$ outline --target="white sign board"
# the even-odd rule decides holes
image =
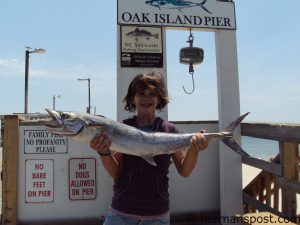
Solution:
[[[136,25],[158,26],[177,27],[200,28],[215,29],[236,29],[235,11],[234,2],[223,2],[215,0],[118,0],[118,24],[125,25],[135,24]]]
[[[61,153],[65,153],[67,152],[68,140],[67,138],[59,135],[49,133],[47,130],[34,129],[30,129],[28,130],[24,130],[24,153],[35,154],[50,154]]]
[[[54,181],[53,172],[53,160],[46,160],[40,159],[38,160],[26,160],[25,168],[26,174],[26,188],[25,193],[26,191],[25,203],[51,202],[55,201],[54,200],[54,184],[53,179]]]
[[[69,160],[69,196],[71,200],[85,200],[89,199],[89,200],[97,198],[96,197],[96,160],[93,158],[73,158]]]

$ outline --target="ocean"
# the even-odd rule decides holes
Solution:
[[[241,143],[242,147],[247,153],[253,157],[260,158],[260,159],[269,160],[270,158],[274,158],[278,153],[279,155],[279,142],[277,141],[270,140],[266,139],[254,138],[245,136],[241,136]]]

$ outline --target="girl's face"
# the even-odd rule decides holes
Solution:
[[[140,91],[135,94],[133,101],[133,103],[136,107],[138,114],[153,114],[154,116],[158,103],[159,105],[159,100],[157,95],[155,91],[150,89],[145,89],[144,91]]]

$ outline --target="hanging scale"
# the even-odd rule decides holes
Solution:
[[[194,38],[192,33],[190,29],[190,34],[188,38],[189,47],[181,48],[179,57],[180,59],[180,63],[189,65],[189,73],[192,77],[192,81],[193,87],[192,91],[188,92],[186,90],[183,85],[183,89],[187,94],[191,94],[193,93],[195,89],[194,78],[194,70],[193,65],[195,64],[199,64],[203,62],[204,52],[202,48],[193,47],[193,44]]]

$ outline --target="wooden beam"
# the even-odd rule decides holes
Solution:
[[[18,176],[18,141],[19,134],[18,132],[19,120],[18,116],[14,115],[4,116],[4,142],[2,164],[3,179],[2,182],[2,225],[15,225],[17,222],[17,210]]]
[[[245,164],[258,168],[271,173],[278,176],[282,176],[282,168],[280,164],[278,164],[266,161],[261,159],[255,158],[248,156],[242,156],[242,162]]]
[[[252,206],[257,209],[257,210],[262,212],[263,211],[267,211],[272,213],[278,216],[285,218],[286,216],[286,215],[278,211],[271,207],[270,207],[259,201],[255,198],[249,195],[250,194],[243,193],[243,197],[244,203],[248,204]]]
[[[300,135],[299,137],[300,129],[300,125],[298,124],[291,124],[269,123],[255,123],[245,122],[241,124],[241,134],[244,136],[248,136],[252,137],[268,139],[272,140],[290,142],[300,143]]]
[[[283,177],[275,176],[275,178],[278,184],[283,188],[284,188],[288,189],[292,191],[300,194],[300,182],[295,181],[291,181],[286,179]]]
[[[281,142],[280,143],[281,165],[282,165],[283,171],[283,175],[282,175],[286,180],[293,181],[298,181],[299,176],[298,175],[297,168],[298,162],[297,164],[298,152],[298,144],[295,143]],[[292,217],[296,215],[297,205],[295,192],[290,189],[290,188],[282,186],[282,212],[286,214],[287,216]]]

